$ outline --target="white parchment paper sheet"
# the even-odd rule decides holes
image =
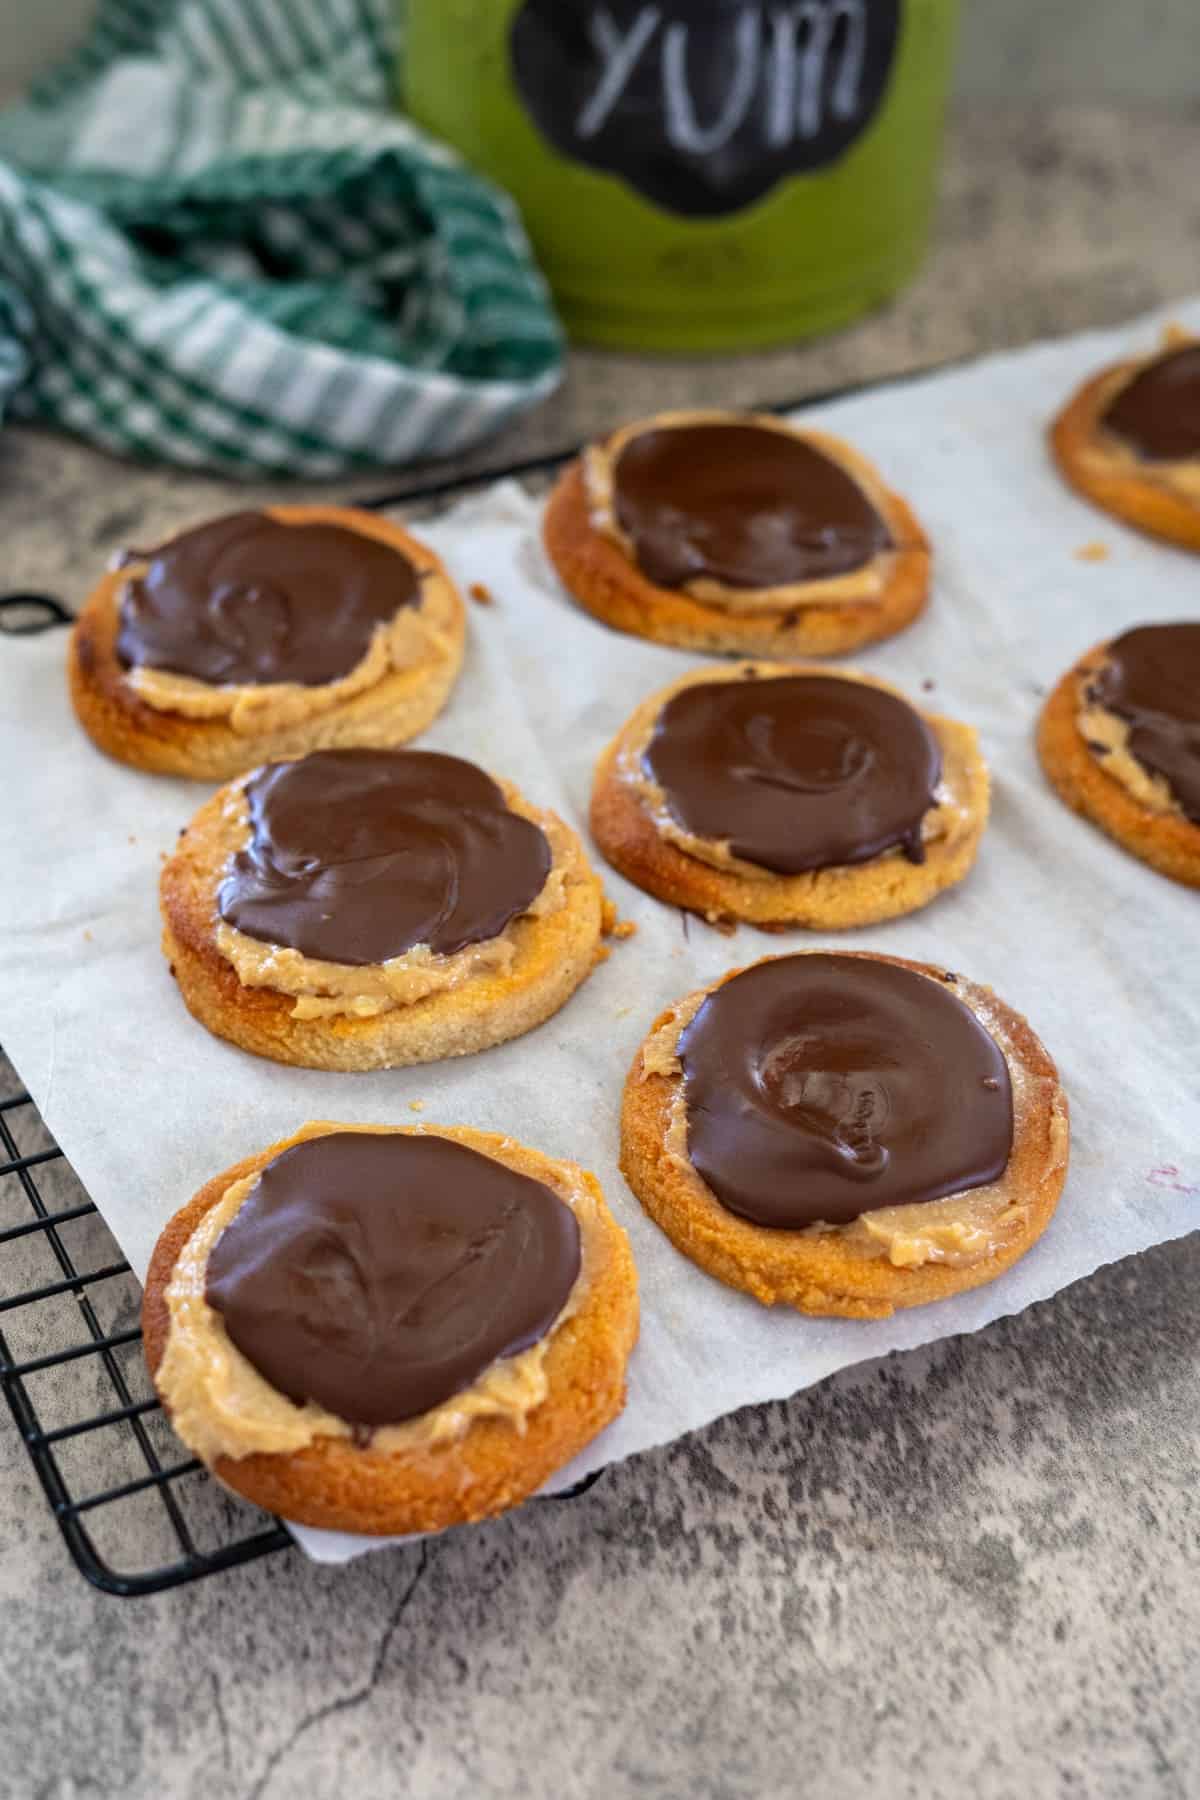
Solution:
[[[3,894],[0,942],[0,1036],[55,1135],[140,1274],[163,1222],[213,1173],[311,1119],[413,1123],[410,1099],[424,1100],[422,1119],[499,1130],[594,1169],[633,1243],[642,1285],[643,1323],[624,1414],[562,1477],[561,1485],[748,1403],[788,1395],[848,1363],[982,1327],[1119,1258],[1200,1225],[1200,1088],[1196,1061],[1197,895],[1157,876],[1065,809],[1041,778],[1031,738],[1041,696],[1083,649],[1131,624],[1200,616],[1200,563],[1112,523],[1065,491],[1043,454],[1043,424],[1077,381],[1124,350],[1156,342],[1157,322],[1042,346],[805,414],[855,441],[910,498],[935,544],[935,595],[918,625],[858,659],[921,702],[977,725],[994,774],[993,815],[976,868],[965,884],[915,916],[840,941],[935,961],[992,985],[1029,1018],[1058,1061],[1073,1109],[1072,1169],[1049,1233],[1015,1269],[986,1289],[882,1322],[819,1321],[764,1309],[693,1268],[639,1211],[617,1170],[620,1084],[656,1011],[726,969],[790,946],[746,928],[727,939],[609,876],[609,889],[637,928],[558,1016],[527,1038],[460,1062],[361,1077],[298,1071],[260,1061],[212,1038],[186,1014],[158,950],[158,860],[209,790],[124,770],[95,753],[72,719],[63,676],[65,633],[0,645]],[[471,646],[456,696],[424,744],[475,758],[583,827],[593,759],[639,698],[698,659],[612,633],[573,608],[547,568],[537,538],[539,507],[511,484],[470,500],[426,530],[461,583],[485,582],[496,605],[470,608]],[[363,1540],[299,1530],[309,1554],[336,1560],[369,1546]],[[1109,561],[1081,562],[1074,552],[1096,538],[1111,548]],[[1173,310],[1200,328],[1200,303]]]

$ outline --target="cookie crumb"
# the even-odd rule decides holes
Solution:
[[[130,834],[128,837],[128,841],[129,845],[136,845],[137,841],[136,836]]]
[[[424,1110],[425,1102],[420,1099],[414,1099],[409,1102],[409,1109],[418,1113]]]
[[[1078,547],[1074,553],[1076,559],[1084,562],[1095,563],[1108,560],[1111,553],[1108,546],[1100,540],[1092,540]]]
[[[85,942],[94,942],[92,930],[85,928],[82,935]]]
[[[602,906],[601,931],[605,938],[614,938],[618,941],[628,939],[637,933],[637,925],[631,921],[622,921],[619,917],[617,905],[605,895]]]
[[[481,582],[474,582],[469,585],[468,591],[471,598],[478,604],[488,606],[495,604],[494,596],[489,588]]]

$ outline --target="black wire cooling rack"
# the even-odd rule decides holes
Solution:
[[[141,1352],[140,1287],[90,1199],[6,1064],[0,1067],[0,1383],[49,1505],[78,1568],[95,1586],[122,1597],[156,1592],[288,1547],[292,1539],[281,1525],[220,1489],[195,1458],[182,1458],[148,1378]]]
[[[183,1456],[146,1372],[141,1349],[140,1286],[82,1185],[0,1052],[0,1382],[37,1477],[76,1565],[88,1580],[107,1593],[128,1597],[160,1592],[293,1546],[285,1527],[221,1487],[195,1458]],[[574,447],[447,480],[435,479],[358,503],[371,508],[439,508],[466,492],[500,479],[536,480],[579,453]],[[0,596],[0,633],[16,636],[68,625],[73,616],[55,596],[29,592]],[[841,388],[760,409],[790,413],[864,389]],[[594,1476],[551,1500],[572,1499],[592,1485]],[[873,389],[912,378],[902,375],[869,384]]]

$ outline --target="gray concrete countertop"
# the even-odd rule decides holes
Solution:
[[[689,1439],[611,1470],[587,1496],[326,1571],[289,1552],[163,1596],[123,1603],[90,1590],[71,1566],[14,1429],[0,1416],[0,1794],[51,1800],[229,1795],[239,1800],[476,1796],[832,1797],[1187,1796],[1200,1792],[1200,1507],[1196,1481],[1200,1444],[1200,1235],[1125,1263],[977,1336],[852,1370],[789,1402],[744,1411]],[[476,467],[563,444],[636,411],[679,402],[774,399],[1121,318],[1195,288],[1200,209],[1194,186],[1200,115],[977,107],[954,130],[936,250],[919,282],[890,310],[818,346],[709,364],[576,354],[566,386],[541,412],[475,458]],[[228,503],[229,490],[210,480],[131,468],[50,436],[14,431],[0,436],[0,517],[8,586],[50,587],[77,603],[101,557],[134,528],[167,525]]]

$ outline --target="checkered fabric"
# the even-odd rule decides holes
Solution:
[[[20,105],[0,114],[0,403],[11,417],[57,424],[115,452],[242,475],[326,476],[464,451],[549,391],[559,376],[562,337],[512,202],[390,109],[398,31],[397,0],[103,0],[89,39]]]

